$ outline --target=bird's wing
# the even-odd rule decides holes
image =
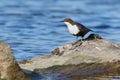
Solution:
[[[79,23],[77,21],[76,23],[77,25],[79,30],[83,30],[84,29],[85,30],[87,30],[92,31],[92,30]],[[84,28],[82,29],[80,28]]]

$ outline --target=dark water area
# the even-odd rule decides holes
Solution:
[[[10,44],[13,50],[16,60],[19,61],[42,55],[49,54],[52,50],[61,45],[75,41],[76,38],[70,35],[67,29],[64,24],[60,22],[62,20],[67,17],[69,17],[76,21],[80,22],[81,23],[98,33],[103,37],[112,41],[120,43],[120,0],[69,0],[0,0],[0,40]]]

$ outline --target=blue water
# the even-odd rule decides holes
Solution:
[[[16,60],[19,61],[23,60],[37,56],[48,54],[54,49],[59,46],[68,43],[75,41],[76,38],[70,35],[67,29],[64,24],[60,22],[62,20],[67,17],[69,17],[76,21],[80,22],[81,23],[100,34],[103,37],[112,41],[120,43],[120,0],[69,0],[0,0],[0,40],[10,44],[13,50]]]

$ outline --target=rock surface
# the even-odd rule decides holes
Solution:
[[[11,49],[10,46],[2,42],[0,42],[0,78],[3,80],[29,80],[31,79],[27,77],[27,74],[26,76],[24,72],[23,74],[23,72],[16,61],[15,60]]]
[[[106,76],[104,75],[111,76],[119,76],[120,74],[120,44],[115,43],[105,39],[100,38],[102,37],[96,36],[100,39],[95,39],[82,42],[80,41],[75,42],[67,44],[63,46],[61,46],[57,48],[53,51],[51,55],[47,55],[34,58],[24,61],[23,61],[19,63],[21,67],[22,68],[28,70],[32,72],[34,72],[40,75],[54,76],[54,79],[52,76],[51,80],[78,80],[83,79],[88,77],[90,79],[88,80],[92,80],[94,79],[90,76]],[[110,80],[103,78],[105,79],[99,79],[101,80]],[[95,80],[96,78],[97,77],[94,77]],[[99,80],[98,78],[97,79],[98,80]]]

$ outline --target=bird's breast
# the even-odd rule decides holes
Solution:
[[[76,25],[68,25],[68,29],[70,33],[75,35],[79,33],[80,31]]]

